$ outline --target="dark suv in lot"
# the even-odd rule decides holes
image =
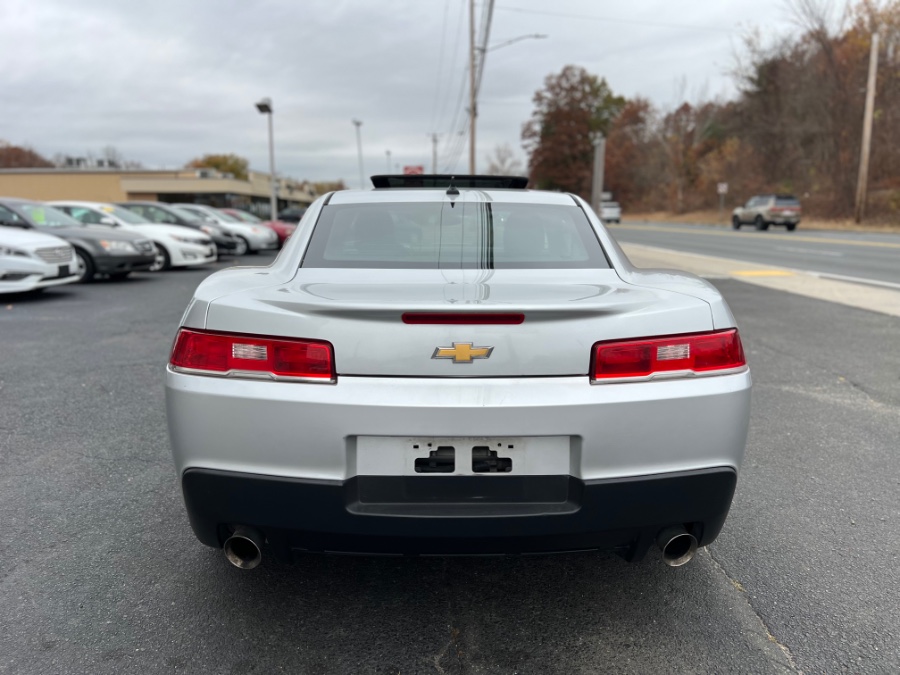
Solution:
[[[801,205],[797,198],[789,194],[755,195],[743,206],[734,209],[732,219],[732,225],[734,229],[738,229],[745,224],[753,224],[757,230],[763,231],[768,229],[770,225],[784,225],[788,231],[793,231],[800,221],[801,213]]]

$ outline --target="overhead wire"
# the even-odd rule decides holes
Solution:
[[[440,95],[443,90],[441,86],[443,73],[443,68],[448,18],[450,0],[445,0],[445,4],[439,53],[437,75],[435,81],[435,91],[433,100],[431,116],[429,128],[433,129],[436,121],[436,117]]]
[[[470,131],[470,119],[468,114],[464,116],[461,123],[459,119],[460,113],[464,109],[466,76],[468,66],[463,69],[463,73],[454,120],[450,128],[445,147],[443,164],[445,172],[453,172],[462,154],[468,140]],[[495,0],[488,0],[483,4],[476,35],[476,96],[479,89],[485,61],[485,55],[489,38]],[[458,123],[459,129],[458,133],[453,133]]]
[[[453,111],[453,99],[451,98],[454,85],[455,68],[451,64],[450,76],[447,83],[440,81],[436,84],[443,93],[438,116],[429,131],[434,133],[436,129],[444,129],[445,120],[448,116],[446,112],[448,108]],[[454,44],[452,56],[449,64],[457,63],[460,45],[463,41],[462,36],[464,24],[465,2],[458,0],[460,9],[457,20],[456,38]],[[460,98],[457,96],[455,112],[451,112],[452,120],[449,134],[443,134],[447,140],[444,148],[439,153],[439,158],[446,153],[446,148],[452,139],[452,130],[456,127],[458,119]],[[465,79],[464,71],[461,85],[464,85]]]

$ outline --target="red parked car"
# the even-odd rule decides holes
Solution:
[[[283,246],[285,242],[295,230],[297,226],[295,223],[290,223],[279,221],[264,221],[258,217],[248,212],[239,209],[223,208],[218,210],[220,210],[247,223],[251,223],[265,226],[274,230],[277,234],[279,238],[279,243]]]

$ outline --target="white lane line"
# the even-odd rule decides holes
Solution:
[[[894,290],[900,290],[900,283],[889,282],[865,278],[836,274],[826,273],[811,271],[806,271],[807,274],[820,278],[861,284],[886,288]]]
[[[791,247],[776,246],[774,250],[793,253],[798,253],[806,255],[808,254],[831,257],[844,257],[844,252],[829,251]]]
[[[630,224],[626,223],[622,226],[623,230],[630,228],[634,230],[647,230],[672,233],[671,232],[697,235],[726,236],[733,237],[737,236],[763,238],[778,238],[789,237],[791,241],[801,241],[813,243],[826,243],[853,246],[860,246],[878,248],[895,248],[900,249],[900,241],[895,242],[877,241],[869,241],[838,237],[840,235],[822,236],[805,236],[794,233],[771,234],[764,232],[741,232],[722,228],[712,229],[688,228],[672,226]]]

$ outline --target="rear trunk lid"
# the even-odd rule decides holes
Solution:
[[[333,345],[338,376],[499,377],[586,375],[590,369],[591,347],[596,341],[709,331],[713,329],[709,305],[696,297],[656,288],[638,287],[623,282],[613,269],[534,270],[334,269],[301,269],[291,282],[278,286],[229,294],[210,303],[206,325],[209,330],[326,340]],[[476,324],[404,323],[404,313],[434,313],[448,314],[511,313],[525,315],[520,324]]]

